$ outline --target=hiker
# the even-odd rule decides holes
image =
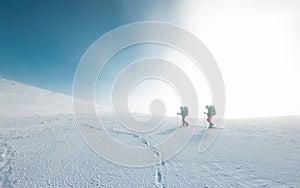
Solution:
[[[185,106],[181,106],[180,109],[180,113],[177,113],[177,114],[182,116],[182,126],[188,126],[188,122],[185,121],[185,119],[188,114],[188,108]]]
[[[207,122],[209,122],[209,128],[210,128],[215,124],[212,123],[212,119],[213,115],[217,114],[216,113],[215,108],[213,105],[209,106],[207,104],[205,108],[209,111],[206,112],[208,113],[204,112],[207,116]]]

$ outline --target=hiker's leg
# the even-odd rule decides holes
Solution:
[[[212,116],[209,116],[209,127],[211,128],[213,124],[212,125],[211,119],[212,121]]]
[[[188,122],[186,120],[185,122],[188,127]]]

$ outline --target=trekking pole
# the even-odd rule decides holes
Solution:
[[[204,121],[204,128],[206,128],[206,117],[204,112],[204,119],[203,117]]]

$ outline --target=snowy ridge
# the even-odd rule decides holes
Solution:
[[[1,105],[0,112],[0,117],[13,117],[26,116],[26,117],[34,115],[40,116],[67,113],[69,114],[73,112],[72,98],[68,96],[51,92],[43,89],[41,89],[27,85],[21,83],[0,78],[0,107]]]

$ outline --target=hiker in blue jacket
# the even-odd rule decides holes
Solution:
[[[182,116],[182,126],[188,126],[188,122],[186,121],[185,120],[186,116],[188,116],[188,108],[185,106],[181,106],[180,109],[180,113],[177,113],[177,114]]]

